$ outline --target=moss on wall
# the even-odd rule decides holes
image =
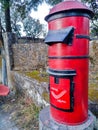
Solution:
[[[42,95],[43,99],[49,103],[49,93],[45,92],[43,92]]]
[[[37,70],[35,70],[28,72],[24,72],[26,76],[33,78],[39,81],[40,82],[48,82],[49,78],[49,77],[47,73],[43,71],[44,72],[41,72]]]
[[[93,102],[98,103],[98,90],[94,89],[95,88],[90,88],[89,91],[89,99]]]

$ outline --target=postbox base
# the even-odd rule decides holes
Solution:
[[[96,117],[89,111],[89,115],[88,113],[89,117],[88,115],[88,120],[84,123],[80,125],[77,125],[73,126],[60,124],[54,121],[50,116],[50,112],[49,107],[44,108],[40,113],[39,116],[39,130],[94,130],[96,121]]]

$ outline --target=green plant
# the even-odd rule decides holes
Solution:
[[[33,78],[39,81],[40,82],[48,82],[49,78],[48,74],[44,71],[42,72],[41,72],[37,70],[34,70],[30,72],[25,72],[25,75],[29,77]]]

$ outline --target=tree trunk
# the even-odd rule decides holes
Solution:
[[[6,4],[5,13],[5,18],[6,28],[6,32],[12,32],[11,23],[10,18],[11,20],[10,13],[10,0],[5,0]]]

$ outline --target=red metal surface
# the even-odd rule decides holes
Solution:
[[[48,23],[49,29],[50,30],[56,30],[65,28],[69,26],[73,26],[75,28],[74,37],[73,41],[72,46],[68,46],[67,44],[58,43],[60,44],[52,44],[52,46],[49,46],[48,51],[48,55],[51,56],[79,56],[88,55],[89,53],[89,43],[87,39],[77,39],[75,36],[79,34],[84,35],[89,35],[89,19],[85,17],[81,17],[77,16],[79,17],[70,17],[62,18],[51,21]]]
[[[63,59],[63,60],[58,59],[60,60],[55,59],[57,60],[49,60],[49,62],[50,68],[54,68],[59,70],[64,69],[75,69],[77,74],[74,78],[75,87],[74,92],[74,111],[72,112],[64,112],[54,109],[56,108],[50,107],[51,111],[51,114],[54,119],[60,123],[71,124],[71,125],[80,124],[87,120],[88,116],[88,59],[84,59],[66,60]],[[59,107],[63,108],[62,105],[67,109],[69,105],[69,99],[70,101],[68,94],[66,96],[66,93],[68,93],[70,94],[68,90],[70,86],[69,87],[69,83],[65,80],[61,78],[59,84],[54,84],[53,80],[53,76],[50,76],[50,101],[51,103],[56,105],[57,106],[61,106]],[[54,98],[51,94],[52,89],[56,95],[56,90],[58,89],[57,94],[64,90],[68,92],[65,93],[65,98],[64,96],[58,99]],[[65,104],[62,102],[58,102],[58,100],[60,100],[66,102]]]
[[[89,40],[87,39],[80,39],[76,38],[76,35],[89,35],[89,18],[88,18],[84,16],[69,16],[71,17],[67,17],[55,19],[49,22],[48,24],[49,30],[56,30],[65,28],[69,26],[73,26],[75,28],[73,42],[72,41],[72,45],[69,46],[68,44],[60,43],[53,43],[52,45],[48,46],[48,56],[50,57],[49,60],[48,59],[49,68],[54,70],[76,70],[76,76],[73,77],[73,82],[75,83],[74,90],[74,108],[73,112],[65,112],[57,109],[52,106],[50,106],[50,110],[51,116],[57,122],[66,124],[75,125],[80,124],[86,121],[88,117],[88,70],[89,62],[88,58],[78,58],[80,57],[84,57],[89,55]],[[50,103],[59,108],[66,109],[70,108],[70,96],[71,92],[69,88],[70,88],[70,82],[68,78],[59,78],[59,84],[57,84],[53,81],[55,81],[55,77],[50,75]],[[59,4],[52,9],[51,8],[50,14],[56,13],[60,11],[64,10],[81,9],[90,11],[88,8],[79,2],[77,1],[66,1]],[[62,58],[60,59],[58,58],[56,59],[51,57],[79,57],[74,59],[70,58],[71,59],[65,58],[66,59]]]
[[[7,96],[9,93],[9,88],[6,86],[1,84],[0,87],[0,96]]]
[[[85,10],[89,12],[89,14],[90,12],[92,16],[93,14],[92,10],[91,10],[86,6],[80,2],[78,1],[66,0],[68,1],[65,0],[65,1],[58,4],[54,7],[51,9],[49,14],[57,13],[63,11],[65,11],[72,10],[72,11],[76,9],[81,10]]]

